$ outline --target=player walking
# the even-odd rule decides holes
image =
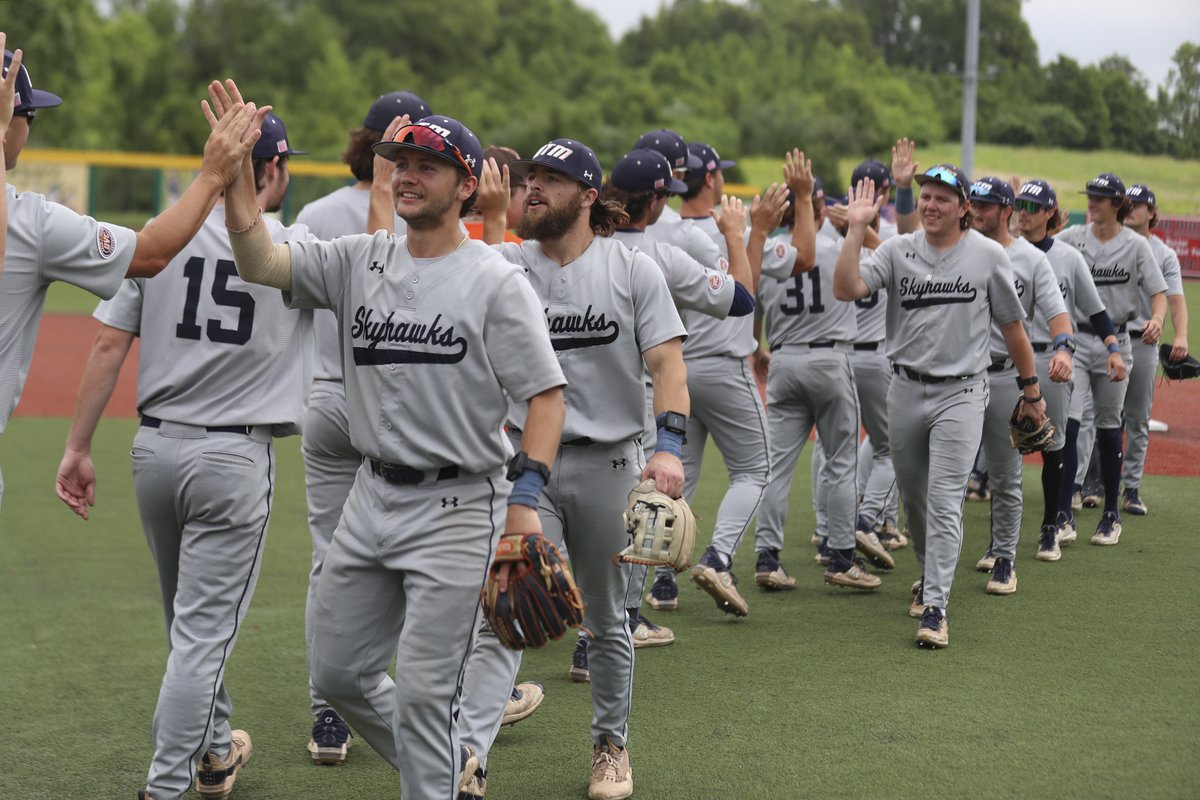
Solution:
[[[980,440],[987,389],[990,321],[999,323],[1026,399],[1019,412],[1040,425],[1046,414],[1037,386],[1034,359],[1022,323],[1025,316],[1013,285],[1012,269],[1002,248],[971,229],[967,178],[955,165],[941,164],[918,176],[920,231],[889,238],[859,265],[866,227],[882,205],[869,182],[850,189],[849,226],[835,272],[835,297],[852,301],[888,287],[887,343],[895,377],[889,392],[889,432],[893,459],[916,555],[923,576],[909,613],[920,616],[916,644],[937,649],[948,645],[946,607],[962,541],[962,503],[967,479]]]
[[[312,313],[287,310],[273,290],[244,283],[236,275],[221,207],[211,210],[202,228],[157,280],[129,279],[94,312],[103,325],[88,358],[58,479],[59,496],[83,517],[95,492],[95,475],[90,453],[92,437],[135,336],[142,337],[138,370],[138,406],[141,422],[132,447],[134,485],[142,524],[158,569],[170,651],[153,721],[154,754],[142,798],[175,800],[187,791],[194,773],[201,797],[228,798],[239,771],[253,753],[249,735],[230,726],[231,701],[222,679],[256,586],[274,497],[275,463],[272,436],[298,434],[311,373]],[[282,120],[268,113],[251,154],[257,204],[269,211],[279,210],[288,185],[287,159],[293,155]],[[286,229],[272,219],[263,223],[273,242],[308,235],[305,228]]]

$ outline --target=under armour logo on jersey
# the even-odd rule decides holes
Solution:
[[[452,507],[457,508],[458,506],[458,497],[452,497],[448,498],[441,498],[441,507],[444,508]]]
[[[381,262],[373,261],[369,267],[369,271],[376,272],[382,274],[384,271],[384,266]]]
[[[612,468],[615,470],[622,470],[627,468],[629,462],[624,458],[612,460]]]
[[[916,260],[918,255],[913,251],[907,251],[904,255],[905,259]]]
[[[554,143],[548,143],[539,149],[534,155],[533,159],[544,156],[564,161],[573,154],[573,150],[562,145]]]

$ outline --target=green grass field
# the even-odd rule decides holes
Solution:
[[[743,621],[720,615],[709,598],[683,581],[682,610],[655,618],[677,629],[678,643],[638,654],[630,747],[639,798],[1194,798],[1200,795],[1200,690],[1194,676],[1200,643],[1194,564],[1200,561],[1191,479],[1147,478],[1142,488],[1152,516],[1126,519],[1126,532],[1117,548],[1090,547],[1086,542],[1097,511],[1082,512],[1080,541],[1056,565],[1034,561],[1037,519],[1027,519],[1019,559],[1020,591],[1008,599],[984,595],[985,577],[970,569],[987,544],[987,509],[977,504],[967,506],[967,536],[950,610],[951,648],[933,653],[912,646],[916,623],[905,614],[916,566],[910,549],[898,553],[898,567],[875,594],[859,594],[824,586],[812,558],[808,468],[805,462],[794,481],[785,562],[801,582],[797,592],[766,595],[752,586],[753,546],[747,542],[735,564],[752,611]],[[166,654],[159,591],[133,499],[128,456],[134,421],[104,421],[95,441],[100,493],[92,521],[83,524],[53,497],[53,479],[68,424],[60,419],[16,418],[0,442],[6,488],[1,522],[0,601],[10,628],[3,638],[0,716],[14,727],[0,745],[0,797],[23,800],[132,797],[143,784],[151,753],[150,724]],[[298,439],[279,441],[278,492],[261,581],[226,678],[236,706],[233,722],[251,731],[256,752],[234,795],[244,800],[396,797],[397,776],[362,742],[342,768],[313,767],[304,748],[309,728],[302,607],[310,557]],[[570,643],[562,642],[526,657],[521,677],[544,682],[548,699],[535,717],[501,733],[493,754],[488,800],[557,800],[584,797],[588,772],[590,704],[586,687],[568,682]],[[695,506],[707,534],[726,480],[718,455],[711,447]],[[1035,471],[1025,481],[1031,497],[1040,497]]]
[[[1147,183],[1155,192],[1163,214],[1193,216],[1200,215],[1200,161],[1175,159],[1165,156],[1145,156],[1116,151],[1087,152],[1070,150],[978,144],[972,178],[984,175],[1035,177],[1047,180],[1057,189],[1061,206],[1066,210],[1086,211],[1086,203],[1080,194],[1086,182],[1100,172],[1114,172],[1123,178],[1127,186],[1133,183]],[[781,179],[782,153],[779,158],[753,157],[738,159],[748,183],[755,186],[764,186]],[[957,141],[918,149],[917,159],[926,168],[941,162],[960,163],[962,149]],[[838,164],[842,180],[847,180],[858,159],[848,159]],[[890,153],[872,154],[890,165]],[[813,166],[817,174],[824,175],[822,164]]]

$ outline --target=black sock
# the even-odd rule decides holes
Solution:
[[[1043,526],[1054,524],[1060,507],[1063,477],[1064,453],[1060,451],[1042,451],[1043,467],[1041,476],[1044,498],[1044,505],[1042,522]]]
[[[1123,460],[1121,433],[1119,428],[1097,430],[1097,448],[1100,453],[1100,470],[1105,496],[1104,511],[1116,513],[1118,508],[1118,499]]]
[[[1066,443],[1062,451],[1062,477],[1058,508],[1059,512],[1066,514],[1068,519],[1073,519],[1071,505],[1072,497],[1076,486],[1074,480],[1078,464],[1077,449],[1077,441],[1080,424],[1078,420],[1070,419],[1067,424],[1066,433]]]

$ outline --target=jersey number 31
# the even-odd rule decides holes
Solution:
[[[204,331],[210,341],[224,344],[243,345],[249,341],[253,326],[255,303],[253,296],[247,291],[228,288],[229,277],[237,277],[235,262],[225,259],[216,260],[216,270],[211,289],[211,296],[215,305],[238,309],[237,327],[232,329],[223,327],[220,319],[207,319]],[[177,337],[183,339],[198,340],[202,339],[202,329],[197,319],[198,309],[205,273],[205,260],[199,256],[188,259],[183,271],[187,281],[183,318],[176,328]]]

